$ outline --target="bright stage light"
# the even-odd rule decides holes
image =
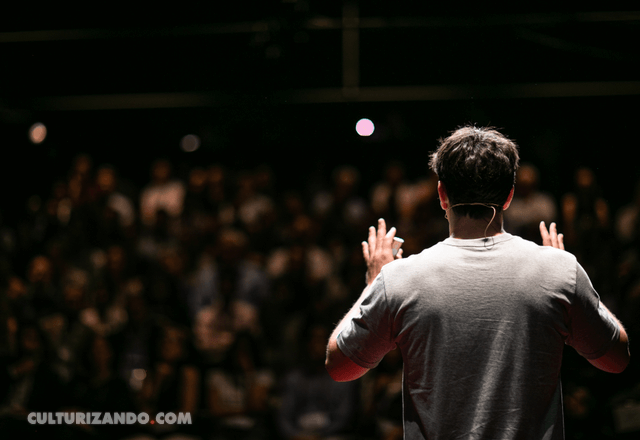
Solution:
[[[358,121],[356,125],[356,132],[361,136],[369,136],[374,133],[375,127],[372,121],[368,119],[364,118]]]

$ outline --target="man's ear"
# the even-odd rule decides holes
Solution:
[[[508,209],[513,199],[514,195],[514,191],[515,187],[512,187],[512,188],[508,196],[507,200],[503,206],[503,210],[504,210]]]
[[[438,185],[437,189],[441,207],[443,210],[447,210],[449,207],[449,202],[448,198],[444,184],[440,181],[438,181]]]

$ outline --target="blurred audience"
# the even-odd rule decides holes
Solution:
[[[385,217],[405,240],[404,255],[409,256],[447,237],[449,229],[437,199],[437,176],[429,172],[413,177],[403,163],[395,162],[368,176],[352,166],[339,166],[294,188],[281,189],[271,166],[237,168],[222,163],[192,165],[175,174],[171,161],[152,158],[149,179],[133,185],[113,164],[96,164],[89,154],[74,156],[67,170],[51,181],[45,191],[28,199],[13,224],[0,217],[0,427],[28,438],[35,428],[24,420],[29,411],[190,412],[192,425],[137,425],[131,430],[41,426],[41,431],[61,438],[186,439],[323,439],[392,440],[402,438],[401,411],[402,360],[394,350],[374,371],[352,384],[335,384],[324,371],[324,351],[328,332],[362,291],[365,269],[360,246],[375,218]],[[640,332],[640,304],[639,191],[618,209],[608,204],[597,182],[597,173],[588,167],[577,168],[573,186],[560,194],[542,193],[542,174],[534,164],[523,164],[518,174],[514,200],[506,215],[506,230],[538,242],[537,223],[557,221],[568,249],[585,266],[604,302],[625,321],[631,339]],[[576,379],[566,386],[567,438],[606,438],[617,426],[612,415],[626,413],[640,402],[640,381],[625,372],[606,387],[589,364],[568,352],[564,376]]]

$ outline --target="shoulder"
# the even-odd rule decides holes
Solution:
[[[549,246],[544,246],[514,235],[515,240],[514,242],[532,255],[538,255],[544,258],[544,260],[554,262],[554,263],[561,262],[572,265],[574,268],[577,261],[576,257],[568,251],[559,249]]]
[[[422,284],[431,282],[436,277],[442,266],[447,264],[448,259],[443,255],[447,253],[446,246],[439,243],[420,252],[391,262],[383,266],[380,275],[380,281],[387,296],[392,296],[394,292],[398,293],[410,290],[418,283]]]
[[[514,250],[508,255],[510,271],[528,279],[533,280],[549,289],[556,291],[561,291],[568,294],[576,289],[578,271],[579,265],[576,257],[570,252],[548,246],[543,246],[516,236],[513,241]]]
[[[534,264],[539,265],[553,269],[553,268],[562,269],[576,270],[577,260],[575,256],[568,251],[559,249],[549,246],[544,246],[514,235],[512,240],[507,243],[511,246],[512,259],[529,261],[529,264]]]

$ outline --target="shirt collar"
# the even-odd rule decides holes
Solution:
[[[497,235],[484,238],[470,239],[460,239],[449,237],[442,242],[446,245],[461,247],[470,247],[474,248],[479,247],[485,248],[486,247],[490,248],[494,245],[510,240],[515,237],[511,234],[505,232]]]

